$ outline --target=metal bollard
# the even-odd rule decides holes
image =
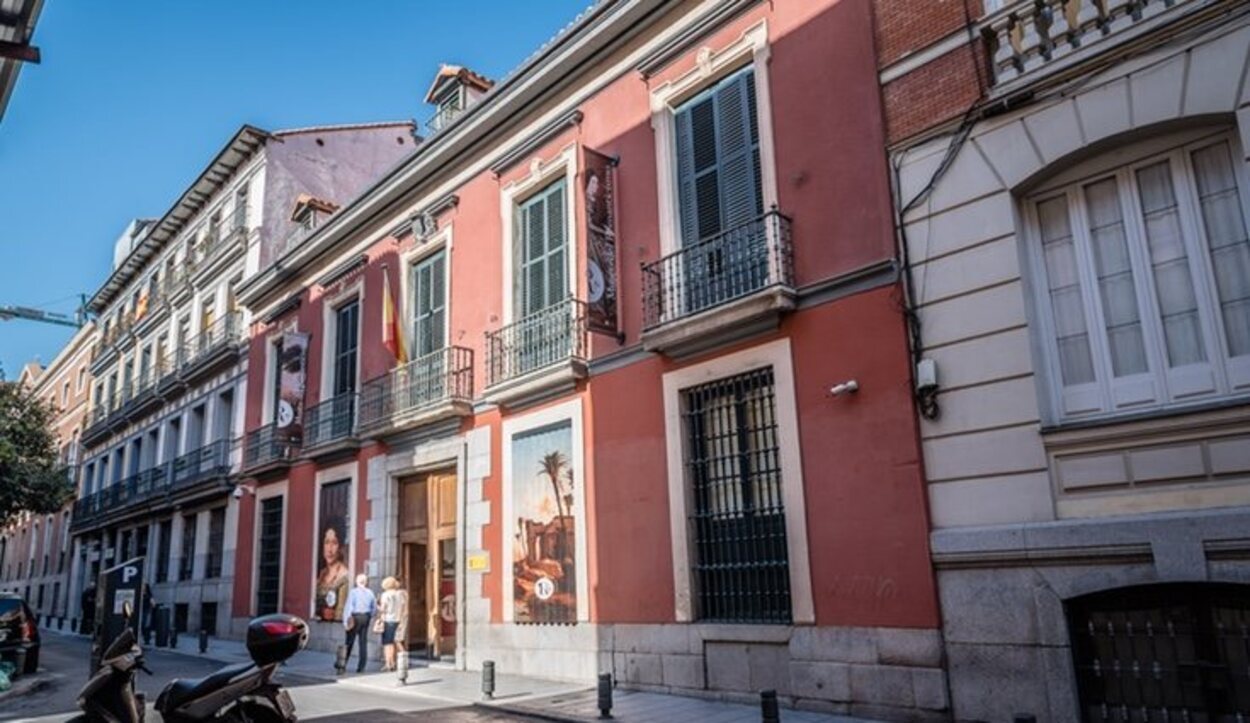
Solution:
[[[1013,715],[1013,723],[1036,723],[1036,716],[1028,713],[1018,713]]]
[[[495,688],[495,662],[488,660],[483,662],[482,675],[482,683],[481,688],[485,698],[489,699],[493,699]]]
[[[335,658],[334,667],[337,675],[342,675],[346,669],[346,646],[340,643],[335,650]]]
[[[765,690],[760,692],[762,723],[780,723],[780,715],[776,690]]]
[[[406,685],[408,675],[409,663],[407,651],[399,651],[396,655],[396,672],[400,685]]]
[[[612,699],[612,677],[610,673],[603,673],[598,676],[598,707],[601,719],[608,719],[612,717],[611,712],[613,702]]]
[[[207,629],[201,629],[199,633],[198,645],[201,656],[207,652],[209,635]]]
[[[171,626],[169,636],[169,647],[176,649],[177,645],[177,641],[178,631],[176,626]]]

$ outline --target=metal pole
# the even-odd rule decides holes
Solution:
[[[202,655],[207,652],[208,644],[208,631],[205,629],[201,629],[199,633],[199,638],[198,642],[199,652]]]
[[[345,672],[346,666],[346,645],[341,644],[336,647],[335,654],[335,660],[334,667],[337,675],[341,675]]]
[[[409,666],[408,651],[398,651],[396,661],[396,672],[400,685],[406,685]]]
[[[780,715],[776,690],[765,690],[760,692],[762,723],[780,723]]]
[[[613,703],[612,698],[612,677],[610,673],[601,673],[598,678],[598,707],[601,719],[608,719],[612,717],[611,712]]]
[[[482,675],[482,692],[487,699],[492,699],[495,691],[495,662],[488,660],[483,662]]]

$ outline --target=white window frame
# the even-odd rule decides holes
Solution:
[[[771,95],[768,68],[771,51],[766,20],[762,20],[743,31],[737,40],[718,50],[705,46],[696,51],[696,66],[684,74],[660,85],[651,91],[651,124],[655,134],[660,246],[661,255],[667,255],[681,249],[680,211],[677,177],[676,112],[686,101],[749,64],[753,66],[753,81],[755,85],[762,201],[765,212],[778,204],[774,138],[771,117]]]
[[[416,305],[411,297],[415,290],[411,279],[414,266],[441,251],[445,252],[444,275],[444,348],[452,346],[451,331],[452,274],[453,224],[448,224],[423,241],[418,239],[411,248],[400,254],[398,287],[393,286],[396,279],[392,279],[393,289],[400,295],[395,301],[407,344],[407,354],[409,362],[418,357],[415,352],[416,341],[414,337]]]
[[[572,468],[578,476],[573,488],[574,504],[577,511],[575,518],[575,552],[577,568],[576,592],[577,598],[577,623],[589,622],[588,546],[586,536],[587,511],[585,490],[590,475],[587,469],[584,450],[582,399],[580,397],[525,415],[505,420],[502,427],[502,443],[503,483],[501,487],[504,527],[503,532],[503,586],[503,621],[507,623],[516,622],[512,594],[514,585],[510,546],[517,532],[513,504],[513,469],[512,442],[514,437],[526,432],[567,421],[571,423]]]
[[[684,389],[769,366],[773,371],[775,409],[789,569],[792,624],[812,624],[815,619],[807,530],[805,497],[792,357],[789,338],[783,338],[664,374],[662,378],[664,410],[675,616],[678,622],[698,622],[694,615],[692,561],[688,520],[692,487],[687,477],[685,464],[687,443],[686,425],[682,417],[682,393]]]
[[[580,241],[576,221],[576,180],[579,169],[576,143],[564,147],[555,157],[544,161],[536,156],[531,161],[528,175],[507,184],[501,190],[501,211],[503,274],[503,324],[507,325],[519,319],[514,308],[514,295],[517,278],[513,250],[515,231],[513,227],[515,210],[527,199],[561,177],[565,178],[565,216],[569,291],[576,299],[581,297],[582,277],[578,274]]]
[[[1238,186],[1244,223],[1250,228],[1250,180],[1240,143],[1234,130],[1209,128],[1157,137],[1101,155],[1055,176],[1027,195],[1021,204],[1026,274],[1036,326],[1034,337],[1044,372],[1041,382],[1048,420],[1053,425],[1082,420],[1108,420],[1147,413],[1167,414],[1176,410],[1250,396],[1250,387],[1234,388],[1227,373],[1230,366],[1245,364],[1244,357],[1230,358],[1197,190],[1191,154],[1208,146],[1227,142]],[[1169,388],[1167,350],[1158,313],[1158,300],[1135,176],[1138,170],[1166,160],[1172,173],[1179,217],[1198,306],[1204,348],[1214,381],[1213,392],[1176,395]],[[1096,272],[1089,250],[1089,228],[1083,189],[1087,184],[1114,177],[1117,182],[1149,371],[1126,378],[1141,391],[1149,383],[1154,399],[1134,404],[1131,397],[1117,408],[1111,362],[1102,315],[1090,298],[1098,293]],[[1096,378],[1072,393],[1080,396],[1087,411],[1064,412],[1065,388],[1063,384],[1037,210],[1038,203],[1066,193],[1074,241],[1090,350]]]

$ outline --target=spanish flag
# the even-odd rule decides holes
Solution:
[[[405,364],[408,360],[402,325],[389,280],[389,270],[384,267],[383,312],[383,344],[391,353],[396,360],[397,364]]]

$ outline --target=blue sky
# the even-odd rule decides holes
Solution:
[[[133,216],[160,216],[243,122],[272,130],[313,125],[429,117],[421,99],[440,62],[464,64],[494,79],[504,75],[590,4],[590,0],[373,0],[353,4],[323,0],[126,0],[47,0],[33,40],[42,49],[43,63],[24,68],[0,127],[0,304],[17,304],[73,313],[78,293],[92,294],[110,272],[112,244]],[[31,358],[50,362],[74,330],[26,321],[0,322],[0,363],[11,380]]]

